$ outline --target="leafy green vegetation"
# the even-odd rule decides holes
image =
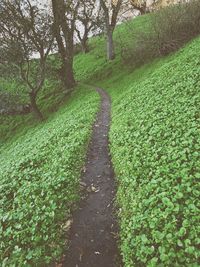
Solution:
[[[0,186],[1,209],[0,214],[1,219],[0,232],[1,237],[0,260],[3,266],[44,266],[44,262],[49,263],[52,259],[57,258],[62,254],[66,237],[65,228],[66,222],[69,218],[72,207],[79,197],[79,176],[90,134],[93,120],[98,107],[99,97],[94,91],[85,88],[83,89],[78,89],[73,94],[67,105],[61,109],[46,121],[31,129],[24,135],[19,136],[8,143],[1,147],[0,175],[1,179]]]
[[[199,236],[200,232],[199,223],[199,192],[200,164],[200,134],[199,130],[200,120],[200,95],[199,86],[200,62],[197,56],[199,48],[199,38],[175,55],[151,65],[125,77],[120,77],[107,84],[113,98],[112,128],[110,133],[111,149],[114,165],[118,179],[119,187],[117,195],[117,201],[120,207],[121,249],[124,263],[126,267],[139,266],[198,266],[199,252],[198,248],[200,241]],[[138,76],[142,73],[143,77]]]
[[[110,138],[110,147],[118,182],[117,203],[120,209],[119,215],[120,221],[121,251],[125,267],[142,266],[198,266],[200,234],[198,213],[200,208],[198,202],[200,192],[198,183],[200,170],[199,166],[200,161],[199,154],[200,145],[199,122],[199,102],[200,98],[199,83],[200,64],[198,56],[199,46],[199,38],[175,54],[152,62],[134,71],[123,66],[117,39],[120,34],[125,46],[129,46],[133,43],[128,32],[132,26],[138,29],[143,26],[148,27],[148,21],[151,15],[139,17],[129,24],[120,25],[115,34],[117,45],[117,57],[114,62],[106,63],[102,55],[104,48],[98,38],[92,40],[91,45],[97,47],[84,57],[78,57],[76,69],[81,70],[81,65],[85,66],[81,77],[108,90],[112,97],[113,105]],[[94,71],[92,78],[89,74],[93,67]]]
[[[134,45],[133,35],[127,33],[140,29],[148,29],[148,22],[151,15],[140,17],[131,22],[118,26],[115,35],[117,57],[114,62],[106,62],[103,56],[104,48],[103,44],[96,39],[91,40],[91,47],[96,47],[88,55],[77,57],[75,64],[78,77],[91,83],[96,84],[104,88],[111,94],[113,103],[111,132],[110,133],[110,147],[118,182],[117,202],[120,209],[119,215],[120,223],[121,251],[125,267],[142,266],[198,266],[200,254],[198,249],[200,241],[199,236],[200,232],[199,223],[199,188],[198,181],[200,177],[200,157],[199,153],[200,147],[200,95],[199,86],[200,62],[198,57],[199,45],[199,39],[195,40],[177,53],[161,59],[156,60],[134,71],[124,66],[121,56],[119,39],[123,40],[126,47]]]
[[[196,39],[178,52],[165,58],[155,60],[147,65],[133,71],[124,64],[122,50],[130,48],[135,45],[134,32],[149,30],[150,13],[118,26],[114,34],[116,53],[116,60],[108,63],[105,58],[105,43],[103,37],[95,37],[90,40],[90,52],[86,54],[76,54],[75,59],[75,72],[77,80],[95,85],[100,85],[111,94],[113,106],[112,111],[112,122],[110,134],[110,148],[118,182],[117,203],[119,207],[120,231],[120,247],[125,267],[142,266],[198,266],[200,235],[199,220],[199,190],[198,181],[200,177],[200,105],[200,65],[199,54],[200,40]],[[38,101],[41,110],[47,116],[68,100],[67,105],[41,124],[32,121],[32,115],[11,117],[0,117],[0,131],[2,140],[7,142],[0,147],[1,157],[0,168],[2,209],[0,214],[2,222],[0,230],[3,242],[1,246],[1,260],[6,266],[41,265],[61,255],[64,244],[64,226],[70,215],[71,208],[79,198],[79,175],[93,120],[100,98],[93,92],[86,89],[74,92],[71,98],[66,98],[58,81],[48,79]],[[52,64],[59,65],[57,58],[52,56]]]

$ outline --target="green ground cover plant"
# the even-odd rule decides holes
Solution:
[[[118,26],[114,36],[117,56],[114,62],[106,62],[103,57],[105,50],[103,43],[98,41],[98,37],[91,40],[91,47],[96,47],[84,56],[78,56],[75,60],[76,74],[78,78],[100,86],[106,89],[111,94],[113,103],[111,132],[110,133],[110,147],[118,182],[117,203],[120,209],[119,217],[120,221],[121,251],[125,267],[142,266],[198,266],[199,258],[199,207],[198,201],[199,195],[199,189],[198,185],[200,160],[199,155],[200,143],[199,102],[200,104],[199,83],[200,72],[198,56],[199,42],[198,38],[176,53],[164,58],[155,60],[134,71],[123,64],[120,40],[124,41],[124,47],[130,48],[134,46],[134,33],[136,38],[140,28],[144,31],[149,29],[149,22],[154,14],[150,14]]]
[[[29,130],[25,135],[18,136],[10,142],[2,146],[0,152],[0,197],[1,201],[0,216],[0,238],[1,242],[0,249],[0,258],[1,266],[44,266],[54,259],[58,259],[62,254],[65,244],[66,238],[65,225],[70,216],[72,208],[79,198],[79,177],[91,131],[91,126],[99,105],[99,96],[93,91],[84,87],[76,90],[72,95],[67,105],[62,108],[46,121]]]
[[[119,215],[120,223],[120,247],[125,267],[148,266],[181,266],[198,267],[199,255],[198,249],[200,241],[199,236],[199,192],[198,181],[200,177],[200,120],[199,108],[200,98],[200,67],[199,54],[200,40],[196,39],[178,52],[167,57],[155,60],[144,66],[133,71],[132,67],[127,67],[123,60],[123,52],[128,53],[136,44],[137,32],[149,30],[149,21],[154,14],[148,14],[118,26],[114,34],[116,53],[116,59],[108,63],[105,58],[105,41],[103,37],[92,38],[89,42],[91,50],[86,54],[76,54],[74,63],[76,77],[79,81],[102,86],[111,94],[113,107],[110,137],[110,147],[118,183],[117,204],[120,209]],[[1,147],[0,176],[1,204],[3,208],[0,215],[2,220],[0,231],[4,241],[0,247],[0,260],[6,266],[44,266],[44,261],[48,262],[53,258],[59,258],[63,248],[63,232],[64,224],[70,216],[71,207],[78,199],[78,179],[92,123],[100,98],[94,93],[87,90],[73,93],[71,97],[66,98],[58,81],[48,79],[38,101],[40,107],[46,118],[51,117],[41,124],[32,121],[32,115],[9,117],[0,117],[0,134],[3,141]],[[52,65],[60,65],[55,55],[52,59]],[[63,103],[67,104],[53,115],[49,114],[60,108]],[[13,88],[8,83],[6,88]]]
[[[121,250],[125,267],[142,266],[198,266],[199,258],[200,231],[199,224],[199,205],[200,153],[200,89],[200,62],[198,57],[199,39],[197,39],[176,54],[154,63],[126,76],[118,75],[110,81],[102,83],[112,95],[113,102],[112,121],[110,136],[112,156],[118,182],[117,203],[121,209],[119,214],[120,220]]]

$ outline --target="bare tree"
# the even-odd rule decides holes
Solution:
[[[133,7],[135,9],[139,11],[142,16],[144,14],[150,11],[149,10],[147,3],[147,0],[130,0],[131,4]]]
[[[80,2],[75,0],[66,1],[64,0],[52,0],[52,7],[54,19],[54,32],[56,39],[60,56],[62,63],[62,78],[66,89],[70,89],[74,87],[75,81],[73,69],[74,47],[74,35],[78,11],[78,9]]]
[[[88,43],[89,35],[91,32],[95,32],[99,29],[100,31],[102,27],[102,22],[100,16],[100,9],[96,7],[96,0],[81,0],[80,2],[77,19],[76,26],[75,30],[79,41],[81,45],[83,53],[87,53],[89,50]]]
[[[122,4],[122,0],[109,0],[111,1],[100,0],[101,7],[103,11],[104,15],[105,23],[106,34],[107,40],[107,59],[109,60],[113,60],[115,57],[114,46],[113,37],[113,33],[116,26],[117,22],[118,15]]]
[[[1,61],[15,65],[19,71],[20,76],[22,80],[27,87],[27,92],[29,96],[31,108],[33,112],[38,119],[42,119],[43,117],[37,105],[37,101],[36,101],[38,93],[42,88],[45,80],[46,68],[46,61],[53,44],[51,18],[43,8],[38,6],[37,0],[34,5],[28,0],[1,0],[0,7],[0,37]],[[33,55],[37,55],[38,59],[33,61]]]
[[[190,0],[150,0],[152,1],[144,0],[130,0],[130,2],[134,9],[138,10],[140,13],[142,15],[146,13],[148,13],[152,11],[157,10],[164,7],[175,4],[178,4],[190,2]]]

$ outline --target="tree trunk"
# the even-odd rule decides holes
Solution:
[[[62,64],[62,80],[66,89],[70,89],[74,87],[75,83],[75,81],[73,69],[73,34],[69,39],[69,36],[71,33],[66,21],[64,9],[63,4],[65,2],[60,2],[57,0],[52,0],[52,4],[54,17],[54,32],[58,46],[58,50],[61,58]],[[63,31],[61,34],[61,25],[64,32],[64,38],[62,37]],[[64,39],[66,43],[64,45]]]
[[[139,10],[141,15],[145,15],[147,12],[146,8],[140,8]]]
[[[64,59],[62,62],[62,78],[64,85],[66,89],[70,89],[74,87],[75,83],[73,68],[73,62],[67,61],[69,60]]]
[[[113,35],[113,31],[112,29],[108,29],[107,32],[107,59],[109,60],[113,60],[115,57],[114,48]]]
[[[83,39],[81,42],[82,52],[86,54],[87,53],[89,52],[88,41],[88,39]]]
[[[36,118],[36,119],[41,120],[43,120],[43,116],[38,107],[36,101],[36,94],[32,92],[29,94],[30,98],[31,106],[31,110]]]

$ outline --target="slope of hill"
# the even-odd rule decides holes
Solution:
[[[0,216],[1,220],[0,233],[1,246],[0,249],[0,258],[1,266],[43,266],[54,258],[58,259],[62,254],[65,244],[66,222],[70,219],[71,211],[73,206],[79,198],[79,177],[85,156],[85,152],[91,131],[91,126],[98,108],[99,102],[99,96],[94,92],[86,88],[78,89],[73,94],[70,100],[66,106],[62,108],[45,122],[33,128],[28,130],[26,134],[22,134],[3,146],[1,148],[0,159],[0,195],[1,203]]]
[[[38,104],[45,118],[47,118],[54,112],[59,109],[62,105],[67,103],[69,96],[64,93],[61,83],[54,77],[49,77],[52,75],[48,75],[48,77],[45,82],[44,87],[39,93],[38,98]],[[31,113],[24,115],[16,115],[12,116],[0,115],[0,146],[7,141],[10,142],[12,138],[23,133],[25,133],[36,126],[37,126],[38,122]],[[19,93],[20,97],[20,104],[25,104],[29,103],[28,96],[26,90],[27,90],[21,82],[12,78],[12,79],[0,77],[0,86],[5,90],[11,93]]]
[[[198,266],[198,261],[200,256],[198,248],[199,244],[199,191],[200,157],[199,153],[200,147],[200,93],[199,89],[200,83],[200,62],[197,56],[199,52],[199,37],[175,54],[162,59],[159,59],[132,72],[120,63],[120,54],[117,46],[118,53],[116,61],[108,64],[103,59],[103,47],[101,41],[96,44],[97,49],[92,50],[84,59],[80,56],[76,63],[81,71],[81,60],[84,60],[84,70],[82,78],[103,87],[111,94],[113,103],[112,118],[112,125],[110,135],[110,147],[118,183],[117,203],[120,209],[119,215],[120,221],[121,250],[125,267],[142,266]],[[131,45],[130,39],[126,35],[126,24],[117,29],[115,37],[117,41],[121,35],[124,41]],[[148,27],[148,16],[136,19],[131,25],[135,27]],[[86,71],[93,65],[93,73],[92,78],[88,79],[90,71]]]
[[[121,209],[119,214],[121,227],[121,248],[124,262],[126,267],[139,266],[197,266],[200,255],[199,250],[199,204],[200,190],[199,186],[200,172],[200,78],[200,62],[198,57],[199,45],[199,38],[174,55],[149,66],[148,71],[143,69],[126,77],[118,77],[110,82],[104,84],[112,95],[113,102],[112,125],[110,136],[112,154],[119,185],[117,197],[117,201]],[[142,78],[138,78],[138,74],[142,75]]]
[[[148,20],[150,15],[140,17],[129,23],[119,26],[115,32],[116,50],[116,60],[112,62],[105,61],[105,43],[103,37],[95,37],[90,42],[91,50],[87,55],[80,54],[76,56],[75,61],[76,78],[80,81],[102,86],[109,92],[112,98],[112,124],[110,134],[110,147],[118,184],[117,203],[119,207],[120,235],[120,247],[125,267],[142,266],[198,266],[199,253],[198,248],[200,242],[198,221],[199,203],[199,188],[197,182],[200,177],[200,157],[199,153],[200,147],[200,116],[199,111],[200,95],[199,90],[200,82],[199,39],[193,41],[175,54],[162,59],[157,60],[134,71],[126,66],[121,59],[121,41],[130,48],[134,43],[133,35],[130,34],[130,29],[148,29]],[[1,168],[2,183],[1,190],[4,207],[1,214],[4,221],[4,241],[1,254],[6,264],[26,260],[26,264],[34,262],[41,263],[41,259],[49,260],[54,254],[59,255],[63,244],[62,231],[54,233],[61,220],[67,219],[63,215],[78,198],[78,181],[77,176],[80,172],[80,164],[83,158],[85,146],[88,140],[92,121],[99,102],[98,95],[83,89],[80,93],[76,92],[69,104],[63,108],[45,123],[38,126],[34,129],[29,129],[26,135],[18,137],[1,148],[2,157]],[[50,210],[42,218],[43,208],[48,205]],[[66,179],[63,179],[63,166],[67,166],[66,175]],[[60,196],[57,196],[57,188],[61,185]],[[24,204],[24,199],[28,200],[29,207]],[[35,201],[31,196],[30,192],[34,192]],[[48,227],[51,234],[46,236]],[[53,242],[56,235],[57,245]],[[33,205],[37,201],[38,209]],[[15,223],[23,220],[23,224]],[[17,243],[13,243],[14,237]],[[27,250],[28,246],[32,249]]]

